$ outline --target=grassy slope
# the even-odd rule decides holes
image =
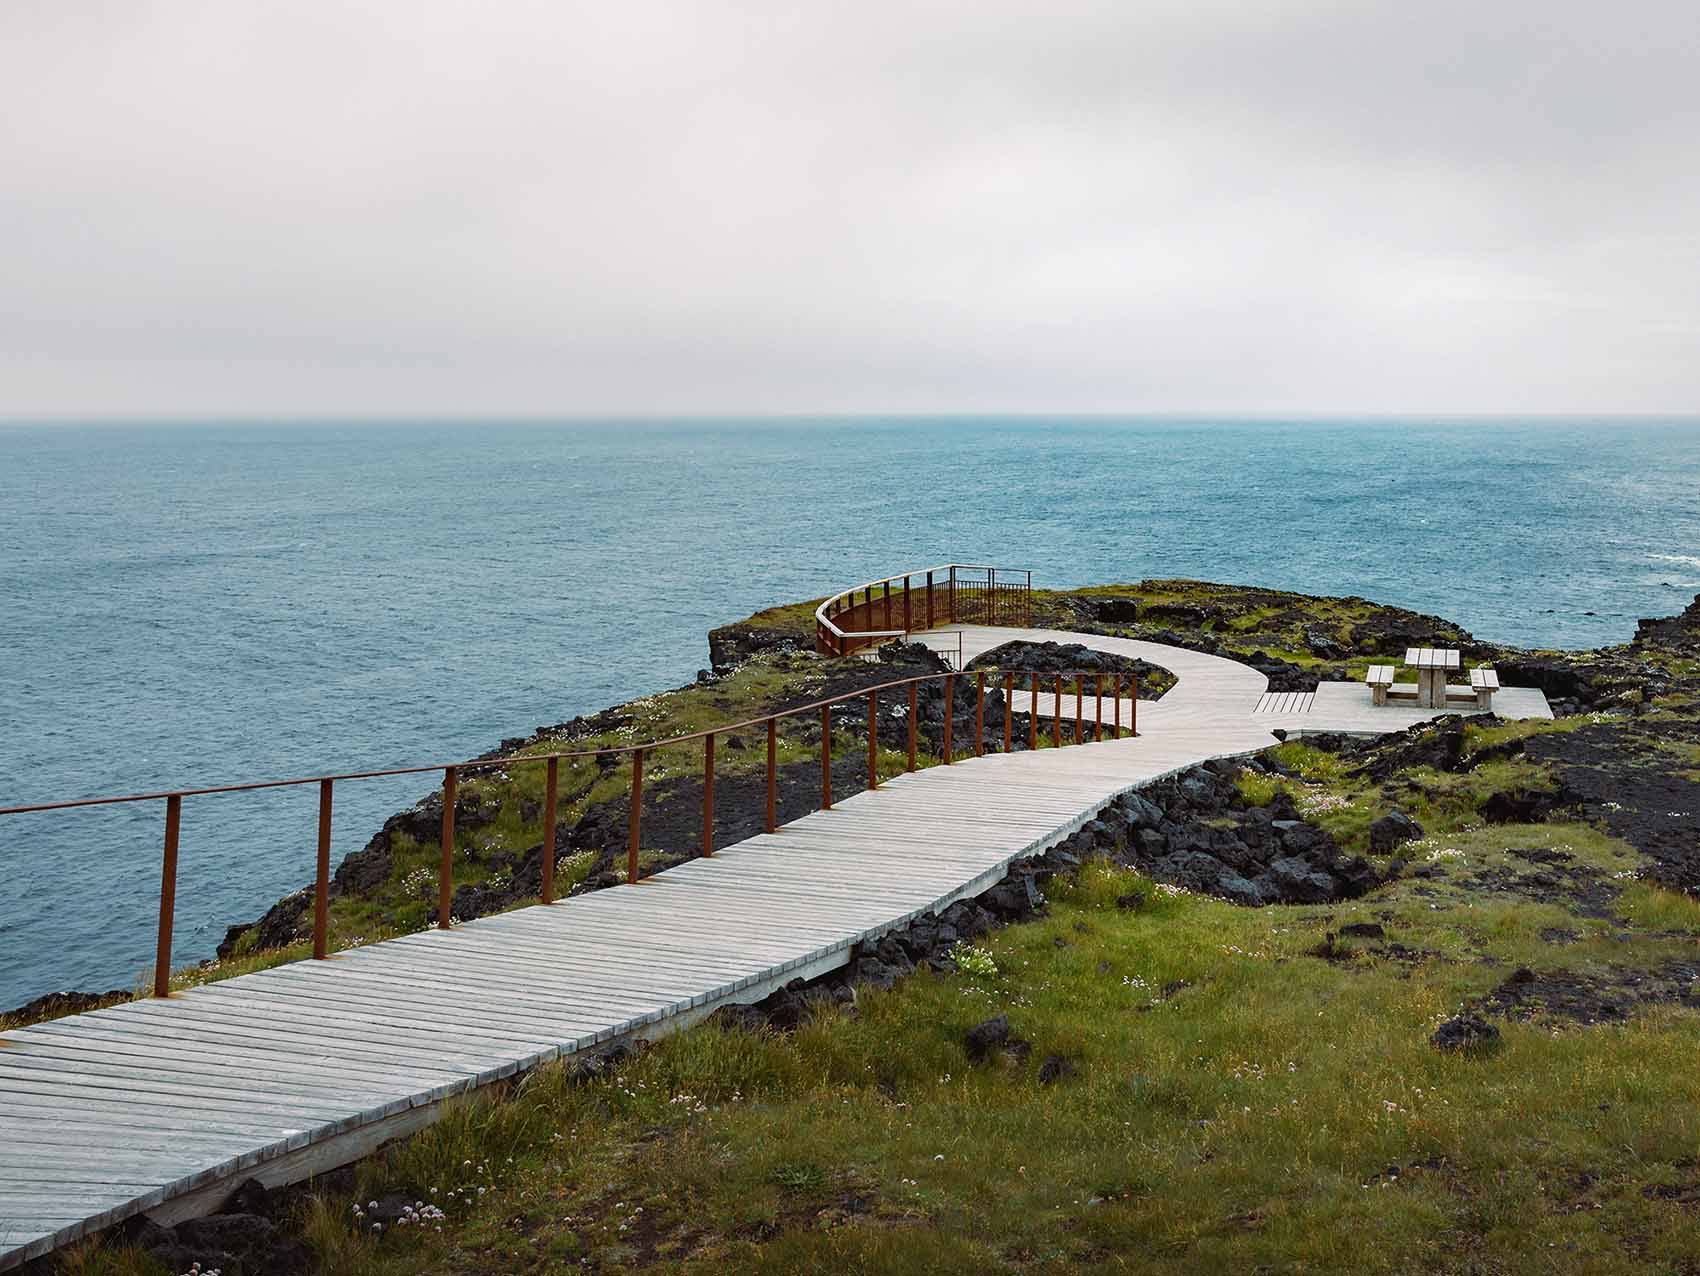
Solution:
[[[299,1221],[331,1272],[409,1274],[595,1271],[1021,1271],[1672,1272],[1700,1249],[1700,1074],[1693,1068],[1700,1023],[1691,1010],[1649,1007],[1624,1024],[1583,1027],[1560,1017],[1503,1023],[1503,1047],[1478,1058],[1440,1054],[1426,1040],[1436,1024],[1522,965],[1598,973],[1695,954],[1700,903],[1636,882],[1632,850],[1583,825],[1483,826],[1474,807],[1507,778],[1540,783],[1516,758],[1459,774],[1412,770],[1392,781],[1430,832],[1410,853],[1439,876],[1407,877],[1349,905],[1246,909],[1162,890],[1100,865],[1057,892],[1048,918],[985,940],[997,974],[920,975],[787,1036],[703,1027],[663,1043],[609,1077],[574,1083],[557,1067],[532,1076],[509,1102],[469,1102],[453,1120],[360,1169],[357,1191],[306,1198]],[[1296,778],[1244,777],[1256,798],[1283,784],[1355,849],[1386,795],[1336,756],[1293,744],[1276,751]],[[1623,892],[1609,917],[1482,887],[1481,876],[1529,866],[1508,851],[1557,850]],[[354,1218],[353,1205],[397,1188],[448,1204],[445,1230],[379,1237]],[[1030,1058],[970,1064],[961,1041],[966,1028],[1001,1009],[1033,1048]],[[1353,920],[1381,921],[1406,955],[1314,955],[1325,933]],[[88,1252],[68,1271],[133,1273],[147,1264],[125,1251]],[[1047,1087],[1037,1081],[1041,1059],[1067,1057],[1079,1072]],[[1474,749],[1497,743],[1516,727],[1471,734]],[[1114,901],[1137,889],[1150,901],[1131,912]],[[1540,937],[1554,927],[1578,936],[1561,946]]]
[[[997,975],[918,976],[785,1036],[701,1028],[667,1041],[613,1074],[584,1083],[547,1068],[506,1098],[469,1102],[444,1124],[358,1168],[353,1192],[326,1185],[299,1200],[295,1219],[330,1273],[582,1271],[909,1271],[1678,1271],[1700,1247],[1700,1081],[1692,1066],[1700,1025],[1690,1009],[1647,1006],[1622,1024],[1584,1027],[1558,1015],[1504,1023],[1503,1048],[1478,1058],[1442,1055],[1426,1043],[1433,1026],[1525,965],[1601,976],[1696,955],[1700,904],[1637,880],[1636,852],[1583,824],[1485,826],[1478,806],[1494,789],[1547,783],[1536,764],[1511,756],[1457,774],[1412,767],[1374,785],[1336,756],[1292,744],[1278,751],[1298,778],[1246,777],[1252,792],[1283,784],[1350,849],[1363,849],[1369,821],[1396,801],[1429,830],[1413,854],[1435,876],[1407,877],[1349,905],[1249,910],[1160,890],[1099,866],[1057,891],[1049,918],[987,939]],[[777,674],[757,664],[737,676],[781,679],[782,688],[728,683],[659,697],[623,730],[649,732],[728,711],[811,676],[781,660]],[[1622,894],[1598,917],[1576,901],[1500,890],[1493,875],[1527,873],[1529,851],[1557,851]],[[396,1189],[445,1204],[444,1230],[375,1236],[352,1207]],[[961,1034],[999,1009],[1035,1048],[1027,1060],[971,1064]],[[1324,935],[1353,920],[1381,920],[1402,952],[1313,955]],[[91,1246],[68,1256],[68,1272],[157,1272],[134,1251]],[[1470,729],[1471,750],[1589,720]],[[1079,1071],[1050,1087],[1037,1083],[1041,1059],[1066,1056]],[[1113,905],[1133,890],[1150,900],[1139,912]]]

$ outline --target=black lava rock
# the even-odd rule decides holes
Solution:
[[[971,1028],[965,1038],[965,1047],[970,1058],[977,1061],[985,1059],[994,1051],[1003,1047],[1010,1040],[1010,1025],[1006,1014],[1001,1013]]]
[[[1561,795],[1550,791],[1520,788],[1495,792],[1482,802],[1481,811],[1484,819],[1493,824],[1532,823],[1545,821],[1561,802]]]
[[[1431,1044],[1442,1051],[1474,1052],[1495,1046],[1500,1040],[1500,1031],[1474,1012],[1465,1012],[1441,1024],[1431,1037]]]
[[[1394,810],[1369,824],[1370,850],[1378,854],[1387,854],[1404,842],[1420,839],[1423,835],[1423,830],[1417,822],[1402,811]]]
[[[1038,1074],[1038,1083],[1043,1086],[1048,1086],[1074,1075],[1077,1069],[1071,1060],[1062,1056],[1050,1055],[1042,1061]]]

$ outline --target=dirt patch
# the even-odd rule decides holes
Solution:
[[[1657,1004],[1674,1004],[1700,1010],[1700,960],[1676,960],[1652,969],[1639,970],[1615,968],[1601,975],[1559,970],[1538,973],[1521,967],[1491,992],[1481,1003],[1482,1010],[1510,1019],[1529,1020],[1539,1016],[1554,1017],[1585,1025],[1625,1022],[1640,1007]]]
[[[1567,795],[1579,802],[1585,815],[1654,861],[1647,876],[1668,888],[1700,894],[1700,781],[1685,773],[1663,745],[1700,745],[1699,717],[1650,722],[1631,719],[1593,724],[1571,732],[1538,735],[1527,740],[1526,755],[1549,766]]]
[[[1567,853],[1537,848],[1527,850],[1511,849],[1509,855],[1534,865],[1531,871],[1520,872],[1512,868],[1485,868],[1460,882],[1465,888],[1506,895],[1567,908],[1579,916],[1607,920],[1616,920],[1613,908],[1622,891],[1596,870],[1576,863]]]
[[[1676,1182],[1649,1185],[1641,1190],[1645,1199],[1665,1201],[1689,1208],[1700,1208],[1700,1164],[1689,1157],[1674,1161],[1671,1168],[1680,1176]]]

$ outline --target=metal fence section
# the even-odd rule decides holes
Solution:
[[[1031,571],[973,564],[946,564],[867,582],[828,598],[816,609],[816,646],[821,654],[845,656],[909,634],[952,624],[1029,625],[1031,621]]]
[[[187,798],[311,785],[319,787],[315,858],[313,958],[323,960],[329,955],[330,828],[335,785],[370,778],[441,773],[442,801],[437,927],[450,930],[454,875],[456,793],[463,777],[484,770],[510,771],[521,766],[545,767],[540,833],[544,848],[540,897],[543,904],[553,903],[560,761],[603,758],[613,767],[629,762],[628,881],[639,881],[645,763],[660,748],[701,747],[704,781],[700,856],[713,855],[715,826],[714,789],[716,738],[759,728],[766,738],[766,831],[777,830],[779,724],[790,717],[820,716],[821,809],[832,808],[833,707],[852,701],[866,701],[866,771],[868,787],[878,789],[881,779],[878,730],[882,708],[903,704],[907,721],[905,771],[919,768],[919,687],[942,681],[945,707],[939,765],[949,765],[966,753],[956,748],[958,683],[969,680],[974,688],[972,755],[984,753],[987,695],[1003,692],[1003,751],[1014,749],[1012,694],[1031,693],[1025,747],[1033,749],[1137,735],[1137,677],[1088,671],[1036,673],[981,669],[927,674],[884,682],[773,713],[689,734],[611,748],[512,755],[468,761],[0,807],[0,816],[140,802],[162,802],[164,821],[153,994],[169,996],[180,833]],[[991,609],[1007,616],[1024,603],[1029,583],[1005,584],[989,574],[983,578],[958,577],[954,568],[949,575],[929,582],[927,594],[937,624],[939,608]],[[1037,724],[1042,715],[1053,718],[1048,740]],[[912,608],[922,594],[902,594]],[[886,606],[883,590],[873,605]],[[1122,708],[1131,699],[1124,728]]]

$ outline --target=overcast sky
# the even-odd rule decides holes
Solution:
[[[6,0],[0,17],[0,416],[957,411],[1062,412],[1696,412],[1700,404],[1700,4],[1547,0],[964,2],[347,0]]]

